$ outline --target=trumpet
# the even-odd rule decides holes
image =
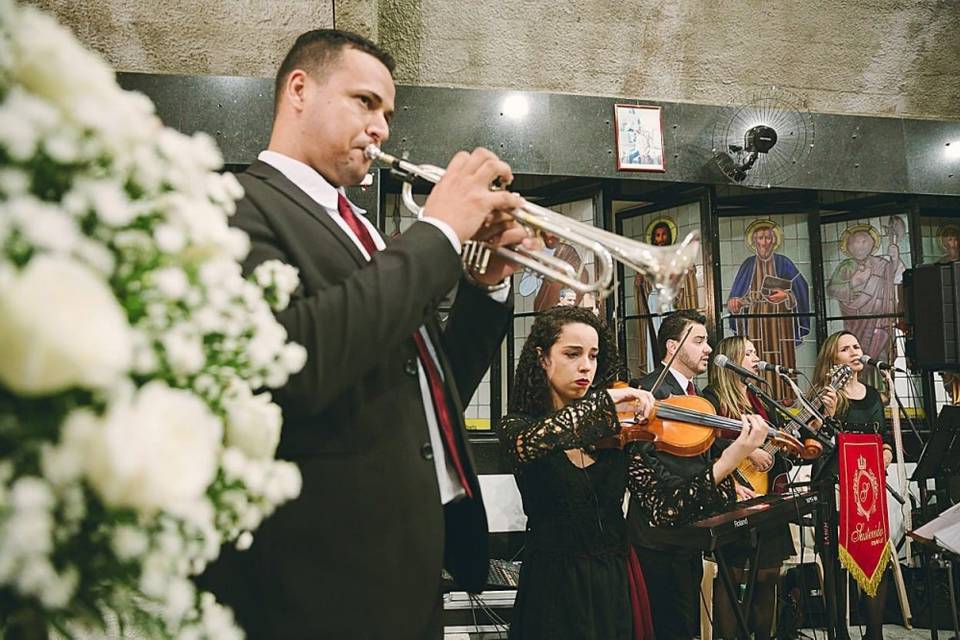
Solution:
[[[602,299],[612,292],[614,279],[614,260],[649,278],[658,294],[662,310],[667,309],[676,296],[684,275],[694,264],[700,248],[699,233],[691,232],[677,245],[659,247],[632,240],[573,219],[541,206],[525,202],[522,208],[510,212],[516,221],[534,234],[549,234],[593,254],[597,272],[595,278],[584,281],[570,263],[545,253],[522,248],[492,247],[471,240],[464,246],[463,257],[465,267],[483,274],[492,252],[583,294],[588,292]],[[413,199],[412,183],[418,179],[437,184],[444,175],[444,169],[433,165],[418,165],[386,153],[373,143],[364,148],[367,158],[387,165],[404,182],[401,195],[405,207],[420,218],[423,209]]]

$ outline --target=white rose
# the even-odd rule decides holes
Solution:
[[[166,299],[175,301],[183,298],[186,294],[189,287],[189,282],[185,273],[180,267],[166,267],[153,272],[152,276],[153,284]]]
[[[31,177],[25,172],[18,169],[8,167],[0,170],[0,192],[5,194],[10,198],[21,196],[29,192],[31,185]]]
[[[60,129],[53,132],[44,140],[43,145],[46,152],[55,162],[62,164],[68,164],[78,161],[82,148],[79,136],[79,132],[73,129]]]
[[[238,200],[244,196],[244,190],[234,174],[229,172],[226,172],[220,175],[229,197],[234,200]]]
[[[72,387],[100,387],[112,384],[129,369],[132,355],[132,340],[126,315],[106,283],[85,266],[67,258],[41,255],[29,261],[26,268],[0,290],[0,354],[0,382],[15,392],[27,395],[51,394]]]
[[[249,237],[243,230],[232,227],[228,227],[223,238],[223,241],[228,255],[234,259],[239,261],[244,259],[250,251],[250,242]]]
[[[265,484],[263,497],[272,505],[276,505],[299,496],[302,487],[302,476],[296,464],[286,461],[273,461],[271,465],[269,478]]]
[[[20,229],[27,241],[36,246],[56,252],[68,252],[74,247],[81,236],[75,221],[58,208],[31,196],[25,196],[9,202],[9,214],[16,227]]]
[[[237,550],[244,551],[248,549],[252,546],[253,540],[253,536],[251,532],[247,531],[243,531],[239,536],[236,541],[235,545]]]
[[[181,578],[175,578],[169,583],[166,595],[166,601],[164,609],[164,616],[169,624],[179,625],[181,621],[194,606],[196,593],[193,585],[189,580]]]
[[[113,273],[116,263],[113,253],[102,244],[86,237],[80,237],[76,245],[74,251],[74,255],[83,262],[90,266],[106,278],[110,277]]]
[[[299,372],[305,364],[307,359],[307,351],[303,346],[296,343],[291,342],[284,345],[283,349],[280,356],[281,363],[288,373],[293,374]]]
[[[128,525],[119,525],[113,533],[111,544],[114,553],[122,560],[132,560],[140,557],[147,552],[149,545],[149,539],[146,533],[142,529]]]
[[[206,361],[206,356],[201,337],[181,329],[175,329],[164,334],[161,339],[166,359],[173,372],[182,375],[191,375],[200,371]]]
[[[222,425],[205,404],[189,392],[171,388],[156,380],[144,386],[130,403],[124,402],[111,406],[101,420],[96,418],[96,428],[91,429],[89,414],[69,417],[64,427],[66,438],[76,437],[86,442],[85,475],[106,503],[118,507],[130,507],[143,514],[152,514],[159,510],[177,513],[178,509],[187,509],[202,497],[215,476],[222,437]]]
[[[226,445],[241,450],[252,459],[265,459],[274,457],[279,441],[282,423],[282,415],[280,407],[272,402],[269,392],[254,396],[245,388],[235,396],[227,399],[223,403],[227,413]]]
[[[117,227],[129,224],[134,218],[137,213],[119,183],[109,180],[93,180],[85,182],[80,188],[86,196],[90,205],[101,221],[108,225]]]
[[[154,232],[154,237],[158,247],[164,252],[173,254],[179,252],[186,247],[187,239],[183,231],[177,226],[173,224],[162,224],[157,227]]]

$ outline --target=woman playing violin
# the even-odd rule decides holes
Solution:
[[[628,485],[632,496],[629,509],[630,535],[648,583],[655,586],[650,593],[656,637],[662,639],[691,638],[698,634],[699,587],[702,577],[702,552],[671,545],[669,528],[696,520],[733,505],[736,499],[734,484],[729,477],[738,464],[763,443],[768,433],[767,426],[758,415],[748,414],[741,417],[742,428],[738,437],[718,457],[711,457],[709,450],[699,455],[684,457],[657,450],[655,443],[633,443],[628,446]],[[663,373],[663,382],[657,395],[699,395],[692,379],[706,371],[710,349],[703,315],[694,311],[679,311],[665,316],[658,333],[658,347],[664,363],[639,383],[649,389]]]
[[[783,560],[796,553],[788,524],[784,523],[765,532],[760,547],[759,567],[748,622],[757,640],[767,640],[771,635],[775,608],[776,588]],[[711,364],[711,384],[702,392],[721,416],[738,417],[746,413],[754,413],[779,426],[779,420],[776,413],[767,409],[760,399],[750,392],[741,378],[730,370]],[[733,362],[750,371],[755,371],[759,357],[753,342],[743,336],[730,336],[717,343],[716,352],[726,356]],[[715,638],[733,638],[736,634],[736,623],[727,591],[719,584],[714,587],[714,607]],[[770,473],[773,478],[782,467],[782,456],[773,446],[755,449],[748,457],[749,464],[757,471]],[[754,556],[749,544],[733,545],[726,552],[736,583],[745,581],[747,559]],[[749,491],[758,487],[746,487]]]
[[[619,363],[614,343],[600,320],[588,308],[556,307],[537,317],[519,357],[508,414],[502,419],[499,434],[504,450],[511,460],[528,520],[525,551],[509,635],[510,639],[633,640],[652,637],[646,590],[638,564],[630,552],[622,506],[626,485],[626,459],[622,449],[596,449],[593,444],[620,431],[617,407],[647,417],[654,405],[651,393],[630,388],[606,389],[615,376]]]

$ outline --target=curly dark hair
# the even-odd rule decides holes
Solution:
[[[569,307],[555,307],[543,313],[536,318],[520,354],[513,382],[512,394],[508,403],[508,410],[540,418],[553,410],[549,382],[540,361],[540,354],[546,354],[556,342],[564,326],[573,323],[581,323],[593,327],[599,336],[596,374],[593,381],[593,388],[605,388],[618,379],[625,379],[625,367],[620,360],[615,341],[604,323],[589,308]]]

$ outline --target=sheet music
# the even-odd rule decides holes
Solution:
[[[514,476],[510,474],[482,474],[479,478],[484,505],[487,513],[489,532],[494,533],[517,531],[524,531],[526,527],[526,516],[523,510],[522,501]]]
[[[939,543],[941,536],[946,535],[948,539],[953,541],[954,547],[960,546],[960,512],[960,503],[947,509],[937,517],[926,524],[912,531],[911,535],[916,538],[929,542],[936,540]],[[949,529],[954,529],[953,533],[948,533]]]
[[[935,538],[938,545],[956,554],[960,554],[960,521],[936,533]]]

